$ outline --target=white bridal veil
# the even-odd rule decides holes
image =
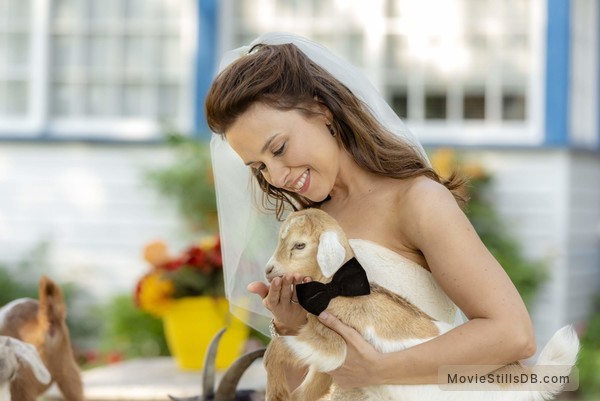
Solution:
[[[248,292],[246,288],[251,281],[263,281],[266,263],[276,247],[279,224],[273,214],[260,210],[260,199],[256,200],[252,196],[261,196],[261,191],[247,167],[222,136],[213,134],[211,141],[211,152],[215,181],[224,266],[226,295],[230,302],[232,313],[251,326],[266,334],[271,315],[264,307],[259,297]],[[227,52],[222,59],[218,72],[225,70],[227,66],[246,55],[253,46],[259,43],[273,45],[293,43],[314,62],[326,70],[346,86],[365,104],[380,123],[422,154],[424,159],[428,160],[422,146],[360,70],[338,57],[322,46],[305,38],[288,34],[268,33],[256,39],[249,45]]]

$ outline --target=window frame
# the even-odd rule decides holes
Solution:
[[[502,119],[502,100],[500,75],[494,78],[497,82],[491,84],[491,90],[498,91],[499,98],[492,102],[486,95],[486,120],[457,119],[456,115],[462,108],[462,94],[468,87],[468,82],[459,88],[448,83],[447,94],[447,119],[441,121],[425,120],[424,102],[414,101],[424,97],[425,78],[422,73],[414,72],[409,76],[390,79],[386,65],[385,35],[400,34],[397,17],[385,15],[389,3],[382,1],[370,5],[379,10],[369,11],[377,15],[381,24],[376,30],[367,30],[368,26],[364,26],[363,35],[363,48],[359,50],[365,59],[360,67],[382,94],[388,94],[391,102],[390,86],[404,87],[408,91],[415,90],[416,96],[408,95],[407,108],[419,117],[404,120],[408,127],[415,132],[424,145],[480,145],[519,146],[542,145],[545,139],[544,128],[546,31],[545,30],[547,5],[544,0],[530,0],[528,4],[529,9],[527,34],[530,42],[528,57],[530,71],[525,89],[526,107],[524,120],[515,121]],[[322,24],[323,16],[318,16],[310,20],[300,17],[293,21],[275,20],[269,21],[268,15],[264,14],[264,21],[254,21],[246,27],[235,13],[235,0],[225,0],[222,5],[220,19],[221,54],[237,45],[234,40],[240,36],[248,36],[254,28],[262,23],[262,31],[292,29],[299,34],[314,38],[324,34],[334,37],[350,30],[349,23],[335,30],[336,25],[329,20],[326,26]],[[275,0],[259,0],[261,10],[274,10]],[[495,0],[491,4],[500,7],[503,0]],[[330,49],[340,55],[340,48]],[[409,81],[415,85],[410,86],[405,84]]]
[[[5,139],[84,140],[143,141],[159,139],[166,129],[176,129],[187,134],[194,129],[195,92],[196,70],[195,60],[198,42],[198,2],[191,0],[181,0],[181,17],[178,28],[181,34],[182,68],[178,97],[179,103],[179,112],[167,126],[161,124],[157,117],[103,117],[82,115],[70,117],[51,116],[51,74],[50,53],[52,46],[51,20],[52,16],[52,0],[32,0],[31,6],[29,63],[28,67],[27,112],[19,117],[0,116],[0,140]]]

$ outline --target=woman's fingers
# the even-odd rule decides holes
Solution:
[[[295,292],[295,285],[311,280],[298,274],[288,274],[282,277],[275,277],[269,285],[263,282],[252,282],[247,287],[249,292],[259,295],[262,299],[263,305],[272,313],[275,320],[278,324],[278,328],[283,330],[288,335],[295,335],[302,326],[306,323],[307,317],[307,312],[298,304]]]
[[[342,336],[347,343],[353,343],[351,344],[361,343],[365,341],[361,335],[353,328],[343,323],[338,319],[334,316],[325,311],[318,316],[318,317],[321,322],[326,326],[330,328],[335,331]]]
[[[296,284],[301,284],[303,281],[301,274],[296,273],[290,274],[284,276],[282,285],[281,300],[282,304],[287,302],[297,304],[297,298],[295,288]]]
[[[252,293],[256,294],[262,298],[263,299],[266,297],[269,291],[269,287],[264,283],[259,281],[257,281],[250,283],[247,287],[248,291]]]

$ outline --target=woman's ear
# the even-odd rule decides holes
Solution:
[[[317,253],[317,262],[324,276],[328,278],[332,276],[342,265],[345,259],[345,250],[339,239],[338,234],[334,231],[325,231],[320,235]]]
[[[316,103],[315,107],[317,108],[316,112],[322,115],[324,119],[324,123],[328,125],[330,125],[333,121],[333,115],[330,109],[326,106],[321,98],[317,96],[313,96]]]

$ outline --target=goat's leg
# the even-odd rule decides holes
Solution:
[[[291,393],[291,401],[314,401],[319,399],[329,392],[332,382],[331,376],[325,373],[319,372],[314,369],[311,369],[302,384],[295,390]]]
[[[69,342],[65,342],[61,350],[54,353],[53,357],[50,362],[48,368],[53,378],[61,392],[65,401],[84,401],[84,394],[83,385],[79,368],[77,364]]]
[[[289,390],[285,373],[286,362],[285,359],[289,354],[284,343],[279,338],[275,338],[270,343],[265,352],[263,360],[267,376],[266,392],[265,397],[266,401],[287,401],[289,398]]]
[[[287,386],[285,375],[281,367],[278,369],[267,369],[267,382],[265,394],[265,401],[285,401],[289,400],[289,390]]]

